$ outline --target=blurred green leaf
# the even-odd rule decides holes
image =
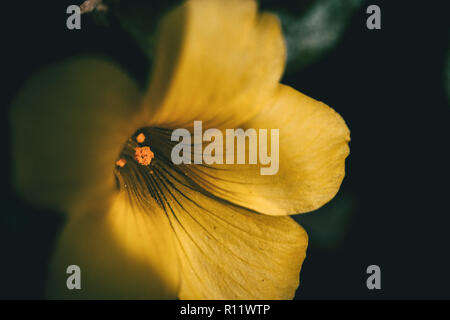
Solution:
[[[333,249],[337,248],[342,244],[347,231],[352,214],[355,210],[355,198],[350,193],[339,193],[334,199],[323,207],[313,212],[293,216],[294,219],[304,227],[311,239],[311,245],[325,249]]]
[[[274,10],[281,19],[287,47],[287,72],[291,72],[296,71],[316,61],[334,47],[339,42],[352,15],[362,4],[364,0],[317,0],[312,2],[310,6],[302,9],[302,11],[285,11],[281,5],[279,9]]]
[[[160,1],[138,0],[103,0],[104,4],[108,7],[108,11],[131,36],[148,56],[151,60],[153,56],[155,41],[155,35],[158,23],[162,16],[175,6],[183,1],[179,0],[168,0]]]
[[[262,11],[270,11],[278,15],[282,23],[287,46],[287,72],[295,71],[317,60],[338,43],[352,14],[362,5],[363,0],[307,0],[291,2],[285,2],[269,0],[260,0],[260,6]],[[110,13],[138,44],[151,60],[153,56],[156,30],[161,17],[171,9],[184,1],[178,0],[152,1],[146,0],[102,0]]]

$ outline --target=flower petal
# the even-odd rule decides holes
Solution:
[[[279,171],[273,175],[261,175],[260,169],[269,165],[247,165],[231,164],[191,167],[193,179],[200,185],[217,196],[242,206],[270,215],[282,215],[309,212],[320,207],[332,199],[338,191],[345,174],[345,160],[349,153],[348,143],[350,139],[349,131],[343,119],[332,109],[323,103],[315,100],[285,85],[280,85],[274,100],[254,118],[243,125],[242,128],[267,129],[270,138],[270,129],[279,129]],[[269,150],[272,141],[268,139]],[[246,158],[247,164],[249,159],[247,153]],[[247,145],[246,151],[250,150]]]
[[[258,15],[255,0],[191,0],[169,13],[161,24],[153,75],[146,101],[153,126],[176,127],[192,126],[193,120],[202,120],[206,126],[224,126],[228,123],[242,123],[255,115],[274,91],[284,69],[285,57],[285,48],[278,19],[274,16],[266,13]]]
[[[138,121],[139,92],[134,81],[114,65],[108,62],[92,58],[72,58],[72,59],[47,67],[27,81],[13,103],[11,109],[12,147],[14,183],[19,192],[34,203],[65,211],[97,206],[100,211],[107,207],[111,196],[115,190],[115,182],[113,173],[115,161],[124,143],[139,126]]]
[[[50,298],[65,299],[159,299],[176,298],[179,282],[179,265],[175,249],[173,233],[168,218],[157,204],[151,205],[152,211],[139,207],[139,203],[134,203],[131,207],[127,192],[121,192],[108,212],[100,213],[93,212],[72,217],[61,235],[51,268],[48,294]],[[78,265],[81,270],[81,290],[69,290],[66,285],[67,278],[71,275],[65,273],[68,265]]]
[[[155,179],[159,180],[167,211],[177,238],[177,244],[181,268],[181,285],[179,298],[184,299],[292,299],[299,284],[299,273],[305,256],[308,238],[302,227],[289,217],[275,217],[258,214],[215,198],[186,184],[186,178],[174,169],[161,170],[161,167],[154,167]]]

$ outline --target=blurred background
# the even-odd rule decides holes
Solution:
[[[317,211],[294,217],[307,231],[311,240],[301,273],[301,285],[295,297],[299,299],[435,299],[450,298],[450,208],[449,132],[450,124],[450,21],[443,1],[406,1],[316,0],[278,1],[260,0],[260,8],[278,14],[282,22],[288,50],[287,68],[282,82],[328,104],[343,116],[351,131],[350,156],[346,161],[347,173],[340,191],[332,201]],[[154,40],[154,30],[160,16],[180,1],[106,0],[107,10],[95,10],[82,16],[82,30],[66,29],[66,6],[84,1],[56,1],[11,1],[2,5],[2,68],[1,135],[4,146],[0,161],[3,182],[0,197],[0,299],[30,299],[43,298],[46,270],[56,238],[64,221],[58,213],[44,211],[29,205],[11,189],[8,105],[27,77],[43,66],[67,57],[84,53],[106,56],[120,64],[143,85],[149,76]],[[368,30],[366,26],[366,7],[376,3],[381,9],[381,30]],[[381,290],[368,290],[366,286],[366,268],[373,263],[381,268]]]

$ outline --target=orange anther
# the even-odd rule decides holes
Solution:
[[[148,165],[149,165],[154,157],[154,153],[151,151],[150,147],[146,146],[144,147],[136,147],[135,150],[135,159],[139,164],[147,166]]]
[[[126,163],[126,160],[122,158],[116,161],[116,165],[120,167],[124,167]]]
[[[138,133],[140,134],[136,137],[136,141],[139,143],[143,143],[145,140],[145,135],[142,133]]]

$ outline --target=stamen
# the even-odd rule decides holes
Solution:
[[[123,167],[126,165],[126,160],[122,158],[116,161],[116,165],[122,168]]]
[[[145,147],[136,147],[135,150],[135,159],[138,163],[142,165],[147,166],[149,165],[154,157],[154,154],[148,146],[143,146]]]
[[[144,142],[146,137],[145,136],[143,133],[141,133],[136,137],[136,141],[139,143],[143,143]]]

